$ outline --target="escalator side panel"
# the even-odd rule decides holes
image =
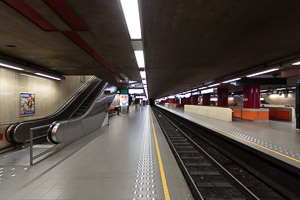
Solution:
[[[78,106],[87,95],[99,84],[100,80],[98,79],[94,79],[80,94],[76,97],[75,98],[70,104],[66,106],[66,108],[60,110],[60,112],[55,115],[51,115],[48,117],[40,119],[28,121],[20,122],[16,127],[13,132],[12,138],[12,142],[17,143],[24,143],[28,141],[30,136],[30,128],[45,125],[50,124],[55,121],[61,120],[68,119],[71,114]],[[38,137],[42,135],[45,135],[47,131],[44,130],[40,132],[35,134],[35,137]]]
[[[100,93],[92,105],[86,113],[82,117],[61,122],[57,122],[60,124],[57,128],[54,136],[58,142],[62,143],[63,146],[70,144],[88,134],[100,128],[101,128],[103,122],[108,112],[109,108],[114,98],[114,94],[104,94],[104,90],[108,84],[104,84],[102,89]]]

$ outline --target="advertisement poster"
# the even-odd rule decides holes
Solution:
[[[34,115],[35,113],[35,94],[29,93],[20,93],[20,105],[21,111],[20,109],[21,115],[21,116]]]
[[[128,95],[122,94],[120,96],[120,105],[123,106],[127,106],[129,102],[129,98]]]

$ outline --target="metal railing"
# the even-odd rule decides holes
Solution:
[[[47,158],[60,150],[61,150],[62,146],[61,143],[54,145],[56,144],[53,144],[54,146],[34,156],[33,153],[33,141],[34,131],[38,130],[43,128],[50,127],[51,124],[46,124],[48,125],[44,125],[36,127],[30,128],[30,165],[33,165]],[[34,160],[43,156],[45,155],[47,155],[35,163],[34,164]]]

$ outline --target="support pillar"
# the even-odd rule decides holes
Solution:
[[[296,111],[295,109],[296,117],[296,129],[300,129],[300,79],[297,79],[296,86]]]
[[[218,97],[218,105],[216,106],[221,107],[228,107],[228,88],[219,88],[217,89]]]
[[[243,108],[256,108],[256,109],[260,108],[260,86],[258,85],[246,85],[248,86],[244,86],[244,93],[243,104]]]
[[[211,94],[203,94],[203,98],[202,103],[203,106],[210,106],[210,98]]]
[[[186,103],[184,104],[191,105],[191,97],[187,97],[189,98],[186,98]]]
[[[198,105],[198,99],[199,95],[195,95],[191,96],[191,105]]]
[[[186,98],[182,98],[181,101],[181,107],[185,107],[184,106],[186,102]]]

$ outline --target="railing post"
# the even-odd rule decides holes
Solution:
[[[31,127],[30,130],[30,165],[33,165],[33,131]]]

